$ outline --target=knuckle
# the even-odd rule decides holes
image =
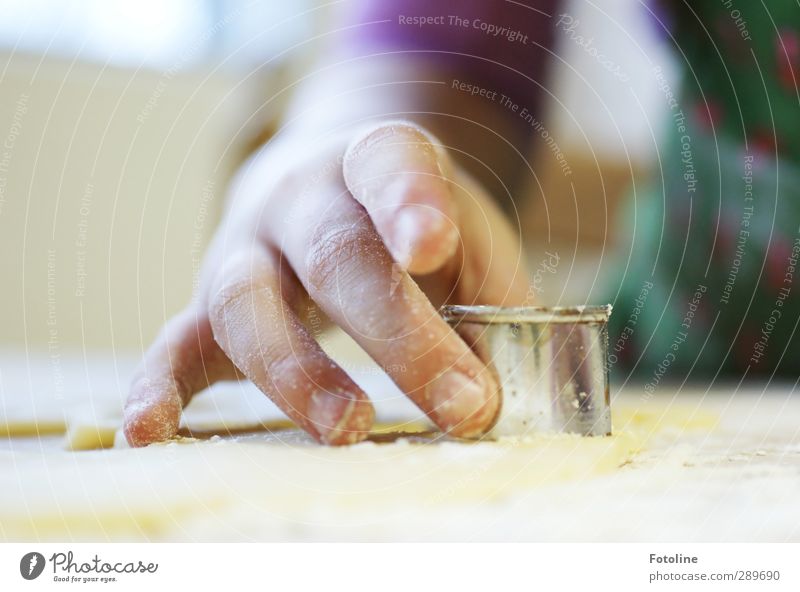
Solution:
[[[360,267],[359,260],[373,255],[383,248],[381,241],[375,234],[370,232],[360,223],[344,222],[325,225],[312,232],[306,251],[304,264],[306,268],[309,295],[313,298],[331,294],[339,284],[357,279]]]
[[[345,162],[345,172],[364,157],[372,154],[389,144],[395,144],[399,142],[406,143],[435,144],[434,138],[428,131],[411,121],[399,119],[382,122],[366,130],[355,137],[346,151]]]
[[[257,292],[259,300],[268,302],[276,298],[274,292],[266,282],[275,272],[271,261],[264,257],[255,257],[250,253],[242,253],[233,256],[225,262],[218,274],[208,300],[208,315],[211,326],[216,334],[226,323],[227,317],[234,311],[239,311],[249,305],[252,309],[252,304]]]
[[[213,327],[218,327],[224,320],[227,313],[248,295],[251,294],[253,288],[252,283],[249,279],[238,279],[224,284],[213,294],[209,300],[209,317]]]

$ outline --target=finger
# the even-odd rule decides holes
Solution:
[[[453,255],[458,245],[458,213],[447,175],[448,165],[446,156],[436,140],[420,127],[408,122],[399,121],[379,125],[357,136],[346,150],[343,163],[343,173],[349,191],[367,210],[375,226],[395,260],[412,273],[427,274],[441,268]]]
[[[275,242],[280,243],[284,253],[311,297],[330,318],[352,336],[390,375],[397,384],[440,427],[458,436],[477,436],[488,428],[496,415],[499,403],[496,383],[479,360],[441,318],[423,293],[406,272],[397,268],[365,211],[341,186],[332,183],[302,196],[303,203],[296,211],[305,213],[290,233],[285,233],[279,222],[272,219],[264,221]]]
[[[320,442],[337,445],[356,442],[366,437],[374,419],[374,411],[366,395],[324,352],[284,299],[288,284],[296,281],[286,269],[281,271],[278,257],[264,247],[240,252],[226,262],[212,285],[209,302],[209,316],[214,335],[221,347],[240,370],[266,394],[296,423]]]
[[[454,300],[460,304],[477,304],[503,306],[515,306],[530,305],[535,302],[535,291],[530,290],[528,270],[519,234],[519,226],[514,227],[495,202],[480,185],[467,175],[460,175],[456,191],[459,207],[461,236],[463,243],[463,256],[456,259],[460,265]]]
[[[124,411],[124,433],[131,446],[141,446],[171,438],[177,433],[182,409],[194,395],[216,381],[236,377],[236,369],[213,339],[212,331],[206,314],[193,307],[189,307],[168,322],[146,353],[142,364],[134,377]]]

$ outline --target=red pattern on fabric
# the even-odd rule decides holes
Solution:
[[[800,38],[796,32],[786,28],[780,30],[776,37],[775,46],[777,70],[779,80],[785,89],[793,93],[797,93],[797,86],[800,76]]]
[[[772,242],[767,253],[766,272],[768,285],[775,293],[784,285],[784,280],[788,258],[791,254],[792,248],[791,242],[785,236],[773,236]]]
[[[707,98],[705,104],[701,101],[696,102],[693,106],[694,112],[696,119],[706,131],[710,131],[714,129],[718,130],[722,122],[724,115],[724,111],[721,105],[715,100],[711,98]]]

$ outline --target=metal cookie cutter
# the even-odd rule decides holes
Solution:
[[[494,374],[502,390],[502,404],[495,426],[488,432],[487,437],[515,436],[559,432],[579,434],[585,436],[603,436],[611,434],[610,398],[607,360],[608,338],[608,322],[612,306],[542,307],[509,308],[485,306],[456,306],[444,306],[440,311],[443,317],[464,339]]]

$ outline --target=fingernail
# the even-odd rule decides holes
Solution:
[[[392,224],[392,234],[390,247],[394,258],[401,266],[406,267],[410,264],[415,243],[418,241],[421,232],[419,216],[413,210],[408,207],[400,207],[397,212]]]
[[[372,426],[374,411],[371,404],[368,400],[359,398],[349,393],[332,393],[325,391],[316,391],[311,397],[308,409],[308,417],[323,443],[335,445],[351,444],[363,440]]]
[[[486,431],[497,413],[498,401],[497,391],[492,382],[484,375],[473,379],[463,373],[456,371],[450,371],[441,375],[428,385],[427,392],[432,414],[438,425],[450,433],[462,437],[477,437]]]

